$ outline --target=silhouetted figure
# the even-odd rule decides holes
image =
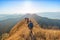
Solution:
[[[27,25],[29,22],[29,18],[25,18],[25,20],[27,21]]]

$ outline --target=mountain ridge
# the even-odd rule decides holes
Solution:
[[[34,37],[35,39],[36,40],[55,40],[57,37],[57,40],[60,40],[60,30],[52,30],[42,29],[36,21],[32,18],[30,19],[34,25],[32,32],[33,30],[33,36],[34,34],[33,38],[31,39],[30,32],[30,31],[27,25],[28,25],[24,19],[20,22],[17,23],[11,30],[9,34],[11,36],[7,36],[9,37],[4,39],[6,40],[32,40]],[[15,32],[14,33],[14,31],[15,31]]]
[[[4,30],[4,32],[9,32],[9,31],[7,31],[7,30],[11,30],[12,27],[17,23],[23,19],[25,18],[30,18],[31,17],[31,18],[34,18],[41,27],[41,28],[44,28],[44,29],[55,29],[57,30],[60,29],[60,20],[57,19],[50,19],[45,17],[42,17],[36,14],[27,14],[20,17],[17,17],[17,18],[13,18],[12,19],[11,18],[7,20],[4,20],[0,22],[0,25],[1,27],[0,27],[1,29],[0,30],[1,33],[0,34],[2,34],[2,29],[3,29],[3,27],[6,27],[7,26],[8,27],[8,29],[6,28],[7,30]],[[9,25],[6,25],[10,23],[11,25],[9,26]],[[5,24],[5,25],[4,24]],[[3,25],[4,25],[4,26]],[[3,27],[2,27],[3,26]]]

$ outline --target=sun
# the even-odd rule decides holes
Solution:
[[[34,7],[31,1],[25,1],[23,4],[22,8],[20,12],[20,13],[25,14],[29,13],[27,14],[33,14],[37,11],[34,9]]]

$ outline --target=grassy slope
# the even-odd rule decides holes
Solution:
[[[60,30],[51,30],[43,29],[39,27],[39,23],[38,25],[37,22],[33,19],[31,17],[32,22],[34,23],[34,27],[32,31],[33,31],[33,35],[35,36],[36,40],[60,40]],[[18,24],[14,26],[11,30],[9,34],[10,36],[5,40],[27,40],[25,39],[31,40],[29,34],[30,34],[30,30],[28,28],[25,20],[20,21],[22,22],[16,23]]]

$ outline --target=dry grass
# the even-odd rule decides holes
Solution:
[[[51,30],[43,29],[39,29],[39,31],[35,32],[35,34],[36,40],[60,40],[60,31],[58,30]]]
[[[33,19],[32,20],[33,24],[34,22],[34,27],[32,31],[33,31],[33,36],[35,36],[31,39],[35,38],[35,40],[60,40],[60,30],[52,30],[44,29],[40,28],[36,21]],[[4,40],[31,40],[30,31],[27,26],[26,22],[22,22],[24,23],[19,23],[13,27],[9,34],[10,36]],[[21,25],[22,24],[24,25]],[[13,31],[14,30],[16,31]]]

